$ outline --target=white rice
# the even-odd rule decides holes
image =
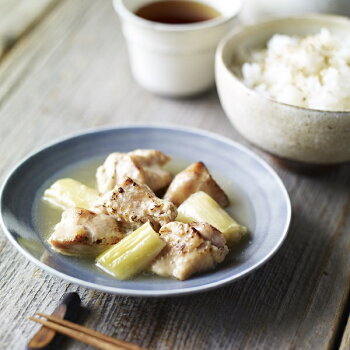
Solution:
[[[282,35],[276,34],[267,42],[267,49],[253,52],[249,63],[244,63],[242,67],[243,80],[246,85],[265,96],[284,103],[313,109],[326,110],[350,110],[350,39],[338,38],[326,29],[322,29],[318,34],[304,37]]]

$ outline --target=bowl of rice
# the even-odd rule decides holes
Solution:
[[[309,15],[276,19],[241,28],[225,37],[218,46],[216,57],[216,82],[219,96],[223,109],[234,126],[244,137],[257,146],[281,158],[305,163],[320,164],[334,164],[350,161],[350,20],[344,17],[324,15]]]

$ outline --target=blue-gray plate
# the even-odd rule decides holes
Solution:
[[[200,130],[175,127],[149,126],[129,126],[114,128],[93,130],[58,141],[30,155],[18,165],[10,174],[3,185],[1,193],[1,224],[8,238],[21,253],[44,270],[63,279],[94,289],[116,294],[138,296],[166,296],[187,294],[211,289],[228,284],[252,272],[266,262],[278,249],[286,237],[291,217],[291,206],[287,191],[279,177],[263,160],[244,147],[226,138]],[[229,255],[225,262],[214,270],[194,276],[185,281],[181,281],[144,274],[132,280],[120,281],[115,279],[96,268],[94,264],[83,259],[61,255],[53,251],[47,243],[43,232],[42,203],[41,197],[45,188],[58,178],[73,174],[76,167],[84,169],[84,164],[92,164],[98,160],[102,161],[109,153],[130,151],[139,148],[152,148],[160,150],[174,157],[173,167],[181,168],[195,161],[203,161],[223,188],[227,191],[232,202],[229,211],[236,219],[249,228],[249,237]],[[93,168],[88,175],[93,177]]]

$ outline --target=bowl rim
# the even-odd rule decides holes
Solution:
[[[223,53],[230,41],[246,32],[251,32],[252,35],[256,30],[260,30],[267,26],[288,21],[300,21],[321,20],[327,20],[331,23],[332,22],[341,24],[350,26],[350,18],[344,16],[324,14],[308,14],[304,15],[286,16],[267,20],[260,21],[256,23],[243,26],[243,27],[235,29],[224,36],[219,43],[216,51],[215,64],[216,68],[215,70],[216,84],[218,84],[217,68],[219,64],[224,68],[226,73],[247,93],[265,101],[267,101],[275,105],[281,106],[285,108],[291,108],[303,112],[315,114],[345,116],[350,116],[350,110],[325,110],[303,107],[278,101],[269,97],[264,96],[253,89],[246,86],[243,82],[227,64],[223,58]]]
[[[220,16],[212,19],[200,22],[184,24],[169,24],[151,21],[138,16],[131,11],[125,6],[124,1],[126,0],[112,0],[114,9],[117,14],[123,19],[126,19],[132,23],[141,27],[163,32],[184,32],[197,31],[211,28],[219,26],[227,23],[236,18],[241,11],[243,7],[244,0],[235,0],[237,3],[235,11],[234,10],[232,14]]]
[[[227,285],[251,273],[262,266],[271,259],[280,248],[287,237],[292,217],[292,210],[290,198],[287,190],[282,180],[275,170],[263,159],[251,150],[235,141],[216,133],[193,127],[183,127],[172,124],[161,125],[152,123],[148,124],[137,123],[120,126],[111,126],[85,129],[77,133],[73,133],[46,144],[35,150],[18,162],[16,164],[7,175],[0,189],[0,226],[3,230],[7,238],[18,251],[30,261],[45,271],[64,280],[95,290],[119,295],[139,297],[162,297],[186,295],[210,290]],[[142,128],[162,130],[168,130],[198,134],[204,137],[216,140],[237,148],[252,158],[263,166],[271,175],[276,181],[280,189],[285,202],[287,211],[284,228],[279,238],[270,252],[252,266],[241,272],[216,282],[210,282],[206,284],[185,289],[181,288],[174,289],[169,291],[161,290],[154,291],[150,290],[139,290],[105,286],[70,276],[51,267],[43,263],[28,252],[17,242],[5,225],[4,217],[3,196],[8,183],[16,169],[36,155],[51,147],[77,137],[84,135],[90,135],[104,131],[130,129],[131,128]]]

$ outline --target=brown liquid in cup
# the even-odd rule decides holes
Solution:
[[[220,12],[211,6],[195,1],[181,1],[167,0],[165,1],[159,1],[148,4],[138,9],[135,14],[140,17],[150,21],[168,24],[188,24],[206,21],[221,16]]]

